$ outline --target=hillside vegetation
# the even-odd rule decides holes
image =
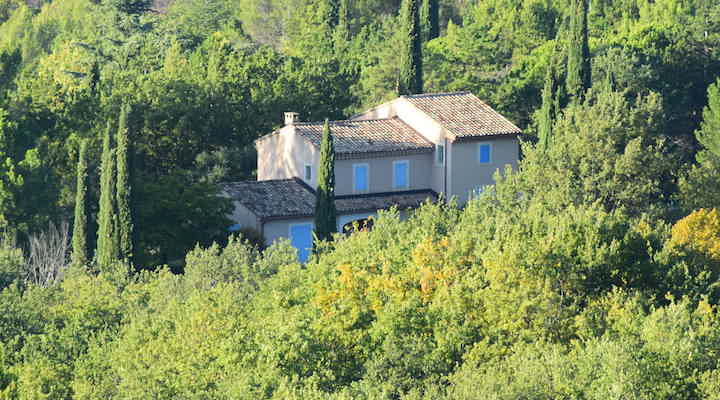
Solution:
[[[281,125],[281,111],[298,111],[304,120],[337,119],[397,96],[405,41],[400,0],[177,0],[156,9],[145,0],[57,0],[29,6],[18,0],[0,0],[0,255],[0,399],[720,399],[720,3],[708,0],[592,0],[584,15],[582,0],[440,0],[439,37],[432,39],[428,0],[423,2],[421,23],[423,84],[426,92],[470,90],[523,129],[522,160],[517,170],[498,170],[495,183],[461,209],[453,203],[426,204],[403,221],[396,210],[381,213],[372,229],[322,243],[306,265],[298,264],[295,250],[285,241],[261,250],[242,238],[226,238],[228,202],[219,195],[218,182],[253,178],[255,165],[253,140]],[[119,254],[109,254],[107,227],[125,217],[135,234],[118,233]],[[71,239],[75,248],[101,251],[68,255]],[[99,188],[114,185],[122,181],[113,197]],[[583,39],[582,16],[587,15],[587,43]],[[117,216],[103,205],[116,202]]]

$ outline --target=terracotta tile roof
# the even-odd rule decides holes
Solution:
[[[223,189],[231,199],[240,203],[261,219],[286,216],[309,215],[314,214],[315,195],[311,188],[298,178],[288,179],[256,181],[246,181],[227,183],[223,185]]]
[[[456,92],[452,93],[423,94],[403,96],[406,100],[438,122],[457,138],[467,138],[521,133],[520,129],[470,92]]]
[[[430,142],[398,118],[382,119],[355,121],[351,120],[331,121],[330,128],[334,138],[334,145],[337,159],[350,158],[354,155],[372,153],[404,152],[404,154],[430,152],[435,148]],[[320,147],[324,123],[320,122],[295,123],[296,132],[306,138],[316,147]]]
[[[240,203],[247,208],[262,220],[291,218],[296,217],[310,217],[314,215],[315,199],[315,193],[313,189],[298,178],[291,179],[235,182],[223,184],[223,190],[231,199]],[[417,207],[428,199],[435,200],[438,195],[430,189],[398,192],[377,193],[337,196],[336,201],[336,207],[339,214],[386,209],[394,205],[401,209]]]

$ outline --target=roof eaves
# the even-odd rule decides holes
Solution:
[[[342,160],[368,158],[383,157],[387,156],[410,155],[429,153],[433,152],[433,147],[419,147],[421,148],[416,148],[400,150],[374,151],[358,151],[342,153],[336,153],[337,159]]]
[[[502,132],[484,135],[464,136],[457,137],[453,142],[462,142],[481,141],[487,139],[493,139],[502,137],[519,136],[523,132],[520,130],[516,131],[510,132]]]
[[[391,196],[404,195],[421,194],[426,193],[437,197],[437,193],[431,189],[414,189],[412,190],[396,191],[380,192],[376,192],[357,194],[339,195],[334,198],[338,200],[374,197]]]

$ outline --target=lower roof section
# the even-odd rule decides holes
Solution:
[[[222,188],[228,197],[242,205],[263,221],[301,217],[310,217],[314,215],[315,201],[315,191],[303,181],[297,178],[292,179],[232,182],[224,184]],[[433,201],[437,200],[437,193],[429,189],[424,190],[398,191],[392,192],[337,196],[335,202],[338,214],[345,214],[386,209],[395,206],[400,209],[413,208],[417,207],[427,200]]]

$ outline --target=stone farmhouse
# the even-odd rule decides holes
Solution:
[[[329,122],[335,145],[336,206],[338,211],[338,231],[348,230],[354,221],[364,222],[379,210],[395,206],[402,210],[415,208],[428,199],[435,200],[441,193],[446,198],[455,197],[461,206],[476,192],[493,183],[493,174],[507,165],[516,167],[519,157],[519,128],[468,91],[402,96],[345,120]],[[232,218],[235,228],[253,228],[260,232],[268,244],[285,236],[298,249],[301,261],[305,261],[312,245],[313,220],[323,122],[300,122],[298,113],[285,113],[285,126],[256,140],[255,144],[258,152],[257,181],[225,183],[224,192],[234,200],[235,209]]]

